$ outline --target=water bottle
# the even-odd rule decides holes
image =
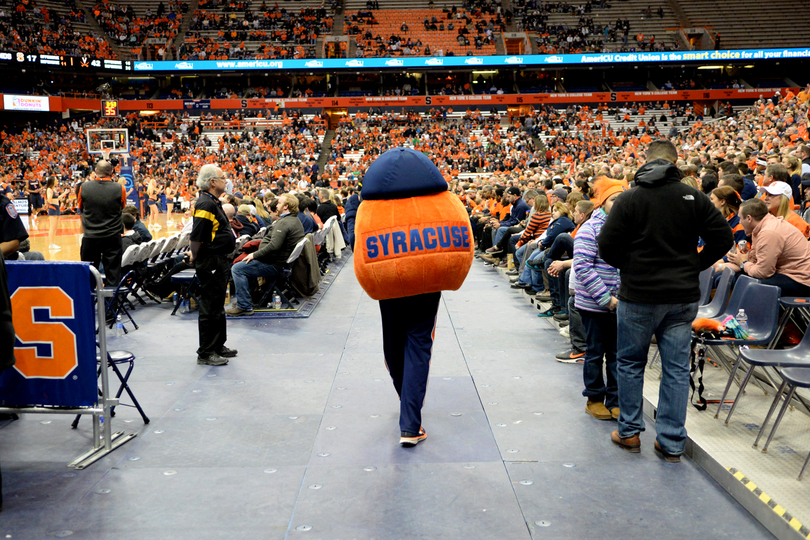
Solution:
[[[740,309],[735,317],[740,326],[743,331],[748,332],[748,319],[744,309]]]
[[[281,298],[280,295],[276,294],[273,297],[273,308],[276,310],[280,310],[282,306]]]
[[[118,314],[116,318],[114,329],[114,336],[119,337],[124,335],[124,327],[122,318],[120,314]]]
[[[743,254],[747,252],[748,250],[748,245],[746,240],[740,240],[738,243],[738,253]]]
[[[182,308],[183,313],[190,313],[190,303],[189,299],[184,298],[183,301],[183,310]]]
[[[172,294],[172,304],[173,306],[177,306],[178,304],[178,295],[176,292]]]

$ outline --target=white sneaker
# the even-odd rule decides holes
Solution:
[[[60,246],[55,244],[51,244],[50,246],[49,244],[49,250],[55,251],[57,250],[61,250],[61,248]]]
[[[567,326],[560,329],[559,332],[564,338],[569,338],[570,340],[570,334],[569,327]]]

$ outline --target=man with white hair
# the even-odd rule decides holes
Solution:
[[[199,306],[199,333],[198,364],[218,366],[228,364],[228,358],[236,357],[237,351],[226,347],[225,343],[227,339],[226,316],[224,308],[226,292],[230,276],[230,263],[228,256],[235,250],[235,238],[228,218],[224,212],[219,197],[224,193],[227,181],[223,172],[216,164],[205,164],[200,170],[196,183],[200,191],[194,208],[192,229],[190,237],[190,256],[188,262],[191,266],[196,266],[197,276],[200,283]]]

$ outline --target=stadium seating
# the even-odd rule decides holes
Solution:
[[[229,3],[213,0],[200,4],[200,8],[193,13],[190,27],[180,51],[180,57],[184,59],[235,59],[249,58],[268,59],[291,58],[315,58],[317,37],[332,32],[332,15],[316,0],[302,0],[288,10],[286,6],[253,5],[242,11],[230,8]]]
[[[454,55],[459,56],[492,55],[496,54],[495,33],[503,30],[505,24],[497,22],[493,16],[474,15],[461,8],[454,13],[440,9],[386,9],[378,10],[360,11],[346,15],[345,29],[348,34],[354,34],[357,41],[358,56],[374,57],[401,56],[441,56]]]
[[[52,0],[44,0],[34,3],[21,0],[6,0],[0,4],[0,48],[29,53],[60,54],[78,56],[87,55],[98,58],[118,58],[117,54],[106,39],[92,31],[84,11],[74,0],[59,2]]]

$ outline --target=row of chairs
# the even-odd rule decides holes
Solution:
[[[785,400],[761,452],[766,452],[790,403],[796,398],[806,409],[807,405],[796,393],[797,388],[810,388],[810,308],[810,298],[781,297],[778,287],[763,284],[753,278],[743,275],[738,277],[732,289],[733,270],[726,269],[720,277],[714,297],[711,301],[704,301],[698,311],[698,317],[722,320],[729,316],[736,316],[741,308],[745,311],[748,321],[748,339],[705,339],[693,334],[693,338],[702,348],[731,346],[737,355],[729,370],[729,375],[715,415],[717,419],[740,369],[744,365],[748,365],[724,422],[728,424],[748,384],[753,379],[767,395],[768,393],[754,373],[759,368],[773,387],[778,389],[753,446],[757,447],[780,400]],[[808,329],[797,346],[787,349],[776,349],[785,328],[792,320]],[[712,282],[713,277],[710,270],[701,277],[701,284]],[[809,454],[797,478],[801,480],[810,460]]]

